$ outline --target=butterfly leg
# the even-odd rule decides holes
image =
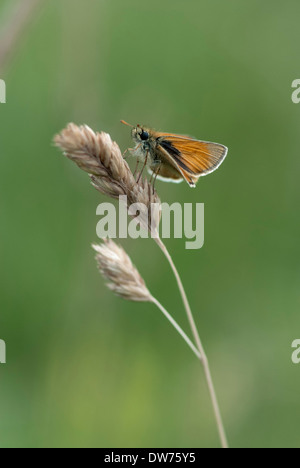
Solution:
[[[150,183],[151,186],[153,179],[154,175],[154,171],[152,171],[149,183]]]
[[[151,172],[150,182],[150,186],[152,184],[153,180],[156,176],[156,173],[157,165],[152,165],[150,168]],[[159,166],[160,166],[160,162],[158,165]]]
[[[123,154],[122,155],[124,159],[126,159],[125,156],[127,153],[128,152],[134,153],[136,151],[141,147],[141,145],[140,143],[137,147],[133,148],[127,148]]]
[[[123,159],[126,159],[128,157],[126,156],[125,158],[125,156],[128,152],[132,150],[131,148],[127,148],[122,155]]]
[[[140,163],[139,158],[137,161],[135,170],[133,174],[134,178],[136,176],[138,168]]]
[[[157,172],[156,170],[155,175],[153,183],[153,195],[155,192],[155,184],[158,176],[161,169],[161,163],[158,167]],[[152,181],[152,178],[151,179]]]
[[[137,182],[138,184],[140,180],[140,178],[141,178],[147,163],[148,157],[149,152],[147,151],[144,164],[142,169],[138,177]]]

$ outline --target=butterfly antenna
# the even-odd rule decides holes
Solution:
[[[130,124],[123,120],[121,120],[121,123],[132,128],[134,128],[134,126]]]

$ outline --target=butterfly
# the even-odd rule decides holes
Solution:
[[[126,125],[132,127],[132,138],[136,145],[133,149],[130,149],[131,153],[138,158],[138,161],[143,161],[144,165],[143,170],[147,164],[149,171],[154,177],[165,181],[176,182],[186,181],[191,187],[195,187],[199,178],[215,171],[222,163],[227,155],[228,149],[226,146],[220,144],[198,140],[187,136],[168,133],[157,132],[151,129],[138,125],[135,127],[122,120],[121,122]]]

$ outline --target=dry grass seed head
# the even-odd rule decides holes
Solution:
[[[124,299],[139,302],[147,302],[151,301],[151,295],[146,286],[144,281],[138,271],[134,266],[125,251],[113,241],[105,238],[102,245],[93,245],[93,247],[96,252],[96,259],[99,270],[104,277],[108,282],[108,287],[116,294]]]

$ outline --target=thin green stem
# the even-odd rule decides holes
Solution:
[[[210,369],[208,360],[203,347],[192,312],[178,271],[173,261],[171,256],[162,240],[158,236],[155,240],[169,262],[175,276],[182,298],[187,315],[195,341],[200,354],[199,358],[203,366],[204,371],[210,395],[218,430],[222,448],[228,448],[228,444],[220,410],[214,386]]]
[[[155,297],[151,296],[151,299],[152,303],[156,305],[164,315],[167,319],[178,332],[182,337],[194,353],[198,359],[202,359],[200,353],[196,347],[188,337],[186,334],[178,324],[162,305]]]

